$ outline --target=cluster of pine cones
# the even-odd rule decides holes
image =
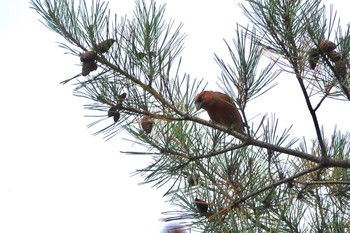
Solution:
[[[122,93],[122,94],[118,96],[118,103],[110,108],[108,111],[107,116],[109,117],[113,117],[114,122],[116,123],[119,121],[120,117],[120,111],[122,108],[122,104],[125,99],[126,99],[127,95],[126,93]],[[145,114],[142,118],[141,117],[140,124],[144,132],[148,134],[151,133],[154,123],[154,122],[150,116],[146,115]]]
[[[108,51],[115,41],[114,39],[108,39],[104,41],[103,41],[97,45],[95,50],[93,51],[86,51],[80,54],[80,60],[82,63],[82,73],[80,73],[84,76],[87,76],[90,72],[96,70],[97,68],[96,58],[98,53],[105,53]]]
[[[339,52],[336,51],[336,44],[331,41],[324,39],[320,41],[318,48],[315,47],[310,49],[308,52],[308,61],[311,69],[315,69],[320,57],[320,52],[324,53],[329,59],[331,61],[334,63],[334,67],[336,75],[343,79],[344,78],[346,77],[347,72],[346,67],[346,63]]]
[[[114,39],[108,39],[104,41],[103,41],[97,45],[95,49],[86,51],[80,54],[80,60],[82,63],[82,75],[85,76],[89,75],[90,73],[91,72],[97,69],[97,64],[96,60],[97,58],[97,54],[100,53],[102,54],[107,52],[111,47],[115,41]],[[125,99],[127,95],[126,93],[122,93],[122,94],[118,96],[118,103],[110,108],[108,111],[107,116],[109,117],[113,117],[113,119],[115,123],[119,121],[120,117],[120,111],[122,107],[122,103]],[[140,123],[142,128],[144,132],[148,134],[151,133],[154,123],[154,122],[150,116],[146,115],[144,115],[141,119]]]
[[[118,96],[118,103],[110,108],[107,113],[108,117],[113,117],[113,119],[115,123],[119,121],[120,115],[120,111],[122,108],[122,104],[124,100],[125,100],[127,95],[126,93],[122,93],[122,94]]]

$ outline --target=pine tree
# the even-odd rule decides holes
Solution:
[[[88,5],[84,0],[77,4],[68,0],[31,0],[31,6],[42,18],[42,22],[50,29],[61,35],[67,41],[59,45],[81,61],[82,72],[61,83],[74,82],[74,95],[88,99],[87,109],[100,112],[100,119],[90,124],[95,126],[102,121],[109,121],[108,125],[95,133],[110,139],[122,131],[126,131],[135,142],[145,147],[146,152],[127,152],[137,154],[146,154],[152,157],[153,164],[135,172],[144,176],[145,183],[151,183],[158,187],[168,183],[170,188],[165,194],[181,210],[169,219],[190,219],[189,228],[209,232],[350,232],[350,208],[349,204],[350,176],[349,168],[350,134],[347,129],[335,129],[331,135],[325,135],[317,112],[327,98],[350,101],[349,66],[350,34],[348,27],[344,32],[337,23],[337,14],[328,14],[320,0],[248,0],[238,4],[253,26],[237,25],[233,44],[225,40],[231,61],[225,61],[215,54],[215,60],[223,72],[217,80],[218,88],[233,98],[240,111],[245,128],[245,135],[211,121],[204,120],[194,104],[194,99],[207,85],[204,79],[195,79],[186,74],[181,74],[181,56],[186,36],[182,32],[182,24],[175,25],[175,21],[164,19],[165,5],[158,6],[155,2],[137,1],[133,17],[118,19],[110,16],[107,2],[95,1]],[[291,137],[291,127],[281,128],[278,117],[274,115],[259,117],[259,111],[248,116],[246,109],[257,97],[270,94],[278,79],[287,77],[295,80],[300,88],[297,94],[303,96],[307,108],[313,123],[314,139]],[[292,114],[298,114],[299,109],[293,109]]]

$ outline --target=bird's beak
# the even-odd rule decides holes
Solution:
[[[202,102],[201,101],[197,101],[196,103],[195,101],[195,104],[197,111],[201,109],[202,107]]]

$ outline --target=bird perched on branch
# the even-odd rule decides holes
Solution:
[[[220,92],[210,91],[203,91],[197,95],[194,100],[197,110],[202,109],[206,110],[211,120],[216,123],[232,129],[240,133],[245,134],[244,130],[243,123],[241,116],[235,104],[230,96],[226,94]]]

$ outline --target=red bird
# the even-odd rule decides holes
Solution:
[[[229,127],[240,133],[245,134],[244,131],[243,122],[240,114],[235,104],[231,98],[226,94],[218,92],[212,91],[203,91],[196,96],[194,101],[197,109],[198,110],[202,108],[206,110],[211,120],[216,123],[220,124],[226,127]]]

